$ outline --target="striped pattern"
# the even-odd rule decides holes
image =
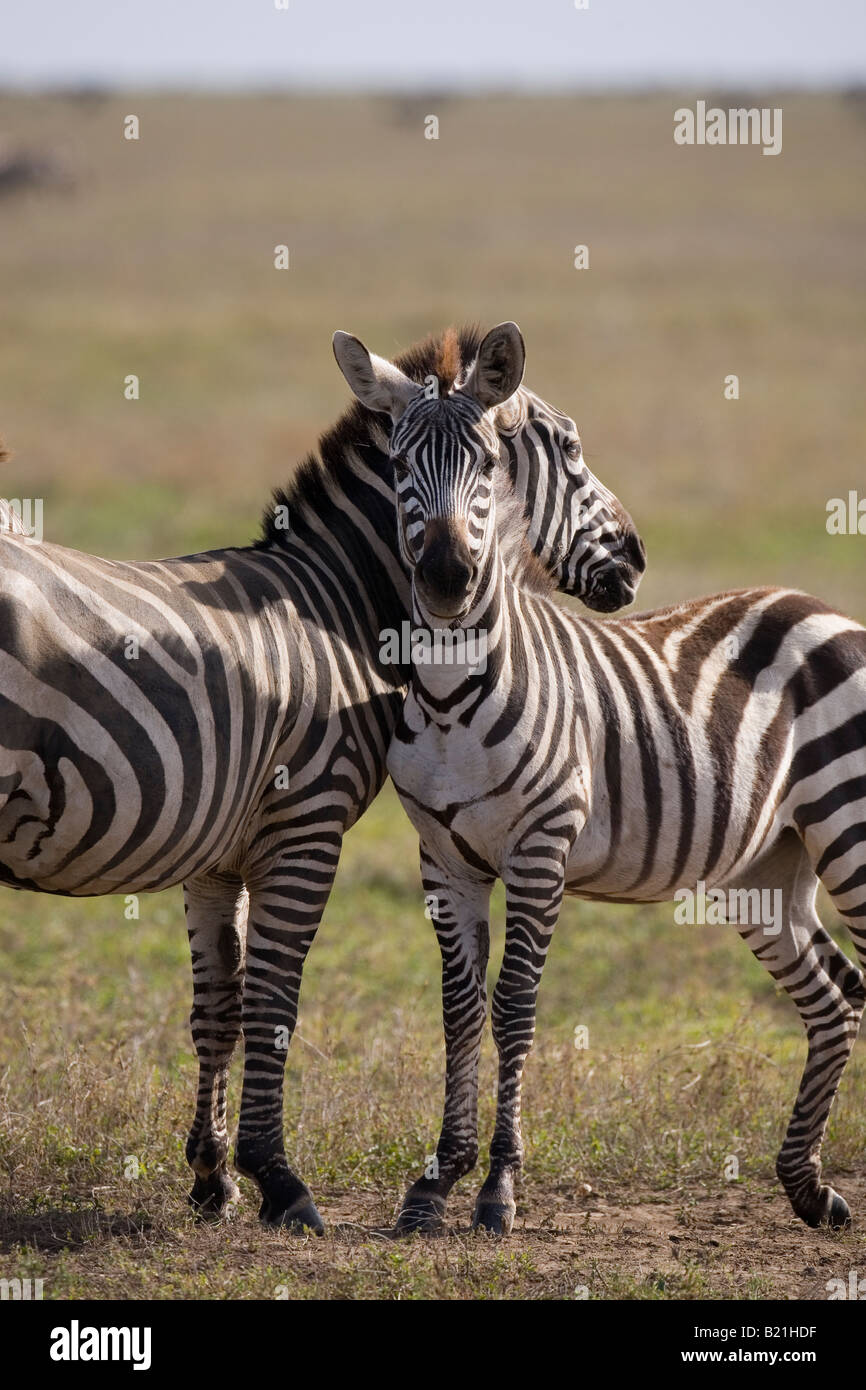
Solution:
[[[183,883],[193,970],[192,1033],[199,1061],[198,1100],[186,1154],[196,1174],[191,1200],[201,1214],[220,1215],[238,1193],[227,1168],[226,1080],[230,1059],[241,1033],[246,1051],[236,1164],[260,1184],[263,1220],[322,1226],[309,1192],[288,1165],[283,1142],[283,1071],[296,1016],[303,964],[330,892],[344,835],[384,783],[387,747],[404,698],[409,671],[380,663],[381,632],[409,618],[409,584],[398,554],[388,418],[357,405],[320,442],[319,457],[307,460],[288,493],[275,496],[262,539],[253,546],[143,564],[111,562],[4,533],[0,543],[0,880],[14,888],[73,895],[148,892]],[[555,475],[563,467],[553,411],[527,390],[519,400],[525,423],[508,436],[514,462],[537,499],[564,496]],[[628,569],[619,553],[634,546],[631,523],[617,503],[609,509],[608,566],[613,576]],[[415,382],[442,368],[442,341],[432,339],[403,358],[403,368]],[[465,372],[480,349],[480,335],[469,330],[448,344],[454,372]],[[548,431],[548,447],[527,468],[523,431]],[[572,586],[579,592],[586,576],[578,565]],[[556,503],[549,510],[552,530],[560,526]],[[574,486],[597,488],[588,472]]]
[[[447,1054],[445,1115],[437,1152],[438,1176],[420,1178],[406,1195],[400,1226],[426,1229],[441,1222],[450,1187],[477,1162],[477,1070],[486,1010],[489,893],[497,877],[506,884],[507,918],[504,960],[492,1000],[492,1029],[500,1060],[498,1102],[489,1173],[478,1196],[474,1223],[500,1233],[509,1231],[514,1213],[514,1180],[522,1162],[519,1082],[533,1039],[538,986],[564,892],[601,901],[651,902],[725,889],[723,913],[799,1009],[809,1045],[805,1071],[776,1169],[796,1213],[811,1224],[845,1225],[848,1206],[821,1178],[820,1149],[830,1107],[859,1026],[866,993],[863,976],[822,928],[814,906],[820,878],[848,927],[861,963],[866,965],[866,629],[805,594],[776,588],[732,592],[604,624],[562,609],[526,584],[510,559],[525,533],[501,478],[478,470],[488,439],[484,420],[461,419],[462,444],[445,403],[417,417],[411,403],[392,436],[401,449],[406,480],[398,492],[398,526],[428,538],[446,514],[459,562],[461,536],[471,536],[472,565],[449,600],[464,627],[487,632],[488,668],[475,674],[443,665],[414,667],[407,701],[389,753],[388,768],[421,840],[422,877],[443,955],[443,1005]],[[417,549],[412,602],[417,623],[436,622],[429,587],[420,581],[427,548]]]
[[[645,565],[644,547],[633,526],[624,522],[620,501],[587,469],[574,422],[548,406],[540,410],[526,391],[519,391],[511,403],[506,428],[497,420],[498,428],[473,398],[457,393],[435,400],[419,400],[395,425],[391,446],[402,517],[399,533],[402,557],[413,570],[422,554],[427,518],[465,522],[473,555],[480,550],[497,462],[505,460],[516,496],[500,504],[509,507],[513,520],[526,517],[526,527],[504,526],[502,544],[509,569],[535,587],[543,587],[550,576],[563,592],[579,595],[590,608],[611,612],[632,601]],[[541,466],[548,485],[534,489],[533,477]],[[433,425],[436,445],[425,437]],[[418,462],[412,470],[405,461],[411,456]]]

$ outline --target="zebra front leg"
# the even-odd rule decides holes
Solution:
[[[552,859],[544,866],[541,853],[522,865],[511,866],[506,883],[506,936],[503,960],[492,1001],[492,1030],[499,1057],[496,1123],[490,1150],[490,1170],[477,1198],[472,1225],[498,1235],[509,1235],[516,1211],[514,1184],[523,1162],[524,1150],[521,1128],[521,1085],[524,1066],[534,1039],[537,995],[546,955],[561,906],[564,877],[564,861],[560,864]]]
[[[217,1220],[240,1194],[227,1170],[228,1138],[226,1118],[226,1087],[229,1064],[241,1029],[241,1003],[248,896],[239,877],[216,875],[194,879],[184,885],[184,900],[193,971],[193,1004],[189,1021],[199,1063],[199,1075],[196,1110],[185,1153],[196,1177],[188,1200],[197,1216]]]
[[[442,957],[442,999],[446,1052],[446,1083],[443,1122],[434,1160],[406,1193],[395,1227],[402,1233],[438,1230],[442,1225],[449,1193],[456,1182],[475,1166],[478,1156],[477,1118],[478,1066],[487,1009],[486,974],[489,951],[489,903],[492,881],[456,880],[422,851],[421,862],[427,912],[433,920]]]
[[[288,1047],[295,1029],[303,966],[330,893],[339,853],[316,843],[305,851],[294,849],[292,861],[267,880],[250,886],[250,903],[242,1013],[245,1054],[241,1106],[236,1151],[236,1167],[259,1186],[262,1196],[259,1218],[271,1227],[310,1228],[319,1236],[325,1229],[308,1188],[289,1166],[285,1152],[283,1128],[283,1086]]]

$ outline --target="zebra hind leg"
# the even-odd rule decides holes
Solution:
[[[809,845],[815,867],[853,942],[860,966],[859,985],[853,982],[847,987],[854,997],[860,989],[862,1009],[862,993],[866,984],[866,778],[861,776],[835,786],[825,799],[806,809],[804,837]],[[833,812],[822,821],[816,813],[826,809]]]
[[[226,1087],[229,1064],[241,1029],[241,1006],[247,906],[247,896],[239,877],[214,875],[184,884],[184,898],[193,973],[193,1005],[189,1022],[199,1062],[199,1075],[196,1111],[185,1152],[196,1177],[188,1200],[197,1217],[207,1220],[220,1219],[239,1198],[239,1190],[227,1170],[228,1140],[226,1117]]]
[[[775,852],[737,883],[741,888],[782,891],[780,922],[738,923],[738,930],[755,955],[796,1004],[807,1036],[807,1057],[794,1109],[776,1165],[777,1174],[797,1215],[812,1227],[825,1225],[838,1230],[850,1222],[850,1211],[843,1197],[822,1181],[821,1147],[831,1106],[856,1038],[866,996],[863,976],[824,929],[815,910],[817,880],[802,846],[794,837],[785,838]]]

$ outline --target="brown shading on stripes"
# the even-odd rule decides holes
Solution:
[[[681,707],[687,712],[691,710],[701,668],[711,650],[733,631],[746,616],[752,607],[771,591],[767,590],[730,591],[704,602],[717,603],[679,646],[677,665],[673,680],[674,689]],[[682,616],[678,625],[682,627]],[[720,599],[728,601],[719,604]]]

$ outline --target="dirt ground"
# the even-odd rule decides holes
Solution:
[[[827,1300],[829,1280],[842,1277],[848,1285],[850,1268],[866,1269],[866,1221],[855,1221],[850,1231],[840,1234],[811,1230],[794,1217],[782,1192],[730,1187],[677,1194],[626,1193],[590,1194],[570,1192],[535,1194],[521,1204],[511,1237],[499,1242],[469,1234],[472,1195],[453,1200],[445,1243],[471,1241],[531,1259],[540,1297],[581,1298],[711,1297]],[[334,1243],[356,1244],[365,1229],[346,1218],[359,1207],[357,1195],[329,1198],[327,1205]],[[866,1213],[866,1178],[839,1180],[851,1208]]]
[[[714,1190],[693,1189],[674,1193],[533,1191],[522,1200],[512,1236],[502,1241],[469,1231],[472,1190],[454,1197],[447,1230],[439,1237],[394,1238],[390,1230],[396,1194],[333,1190],[316,1193],[327,1228],[323,1238],[262,1230],[248,1201],[231,1222],[211,1227],[196,1226],[173,1201],[162,1217],[112,1212],[107,1204],[73,1214],[51,1209],[28,1217],[17,1204],[0,1213],[0,1259],[16,1271],[45,1279],[45,1298],[201,1298],[304,1299],[731,1300],[827,1300],[836,1278],[849,1290],[851,1270],[866,1272],[864,1220],[843,1234],[809,1230],[792,1216],[781,1193],[755,1185],[750,1191],[734,1185]],[[854,1209],[866,1212],[866,1179],[849,1177],[840,1183]]]

